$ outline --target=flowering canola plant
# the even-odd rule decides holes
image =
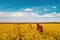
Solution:
[[[35,24],[19,24],[15,23],[17,24],[0,24],[0,40],[60,40],[60,24],[54,24],[53,23],[51,24],[46,23],[48,24],[39,24],[43,26],[43,32],[38,32],[37,27],[37,25]]]

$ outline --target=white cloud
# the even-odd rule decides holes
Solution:
[[[55,15],[59,17],[60,17],[60,13],[59,13],[57,14]]]
[[[28,8],[26,9],[22,12],[0,12],[0,17],[21,17],[19,18],[24,17],[39,17],[41,16],[37,13],[33,12],[33,9]]]
[[[48,13],[43,15],[43,17],[56,17],[57,13],[55,12],[50,13],[48,15]]]
[[[3,13],[5,12],[0,12],[0,17]]]
[[[56,22],[56,21],[60,21],[60,19],[59,20],[57,16],[59,16],[60,17],[60,13],[53,12],[53,13],[47,13],[47,14],[41,15],[33,11],[33,9],[31,9],[31,12],[30,9],[26,11],[25,11],[26,9],[23,12],[0,12],[0,21],[8,21],[9,22],[9,21],[15,21],[16,22],[16,21],[20,21],[20,22],[45,22],[46,21],[47,22],[48,21],[49,22],[49,21],[52,21],[52,22],[55,21]],[[4,17],[3,19],[1,19],[2,17]],[[12,17],[10,18],[10,17]],[[6,18],[5,17],[6,17]],[[7,18],[8,17],[8,18]],[[56,17],[56,18],[55,17]]]
[[[34,12],[15,12],[10,15],[13,17],[39,17],[41,16]]]
[[[54,17],[54,15],[50,14],[47,14],[43,15],[43,17]]]
[[[52,6],[53,9],[54,7],[54,9],[58,7],[54,6]]]
[[[17,12],[11,13],[12,17],[39,17],[41,16],[37,13],[33,12],[33,9],[28,8],[26,9],[22,12]]]
[[[10,14],[12,15],[10,16],[15,17],[24,17],[25,14],[22,12],[15,12]]]
[[[13,12],[0,12],[0,17],[11,17],[11,13]]]
[[[27,12],[25,11],[30,12],[34,10],[30,8],[27,8],[23,11]]]
[[[45,8],[44,11],[49,11],[49,9]]]
[[[36,13],[34,15],[32,12],[31,16],[34,17],[40,17],[42,16]]]
[[[51,14],[55,14],[54,15],[58,13],[54,12]]]
[[[32,17],[30,18],[35,17],[53,17],[60,16],[60,13],[56,13],[56,12],[51,13],[47,14],[49,13],[43,15],[37,14],[39,13],[31,12],[0,12],[0,17],[18,17],[19,18],[24,17],[22,18],[26,17],[24,18]]]

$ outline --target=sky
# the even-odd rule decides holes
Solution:
[[[11,21],[11,22],[15,21],[16,22],[17,21],[24,22],[28,21],[26,22],[34,22],[32,21],[37,22],[37,21],[40,22],[60,22],[60,0],[0,0],[0,22],[2,22],[6,21],[4,22],[9,21],[7,22]],[[52,20],[51,21],[51,19],[52,19]]]

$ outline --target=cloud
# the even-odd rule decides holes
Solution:
[[[46,8],[45,7],[44,12],[48,11],[50,10]]]
[[[50,14],[46,14],[41,17],[56,17],[54,15]]]
[[[25,18],[32,17],[30,18],[37,17],[54,17],[59,16],[60,18],[60,13],[52,12],[54,13],[48,13],[41,15],[35,12],[31,11],[27,12],[28,11],[24,11],[22,12],[0,12],[0,17],[16,17],[21,18]]]
[[[54,12],[51,14],[55,14],[54,15],[58,13]]]
[[[22,22],[51,22],[56,21],[54,22],[60,21],[59,17],[60,19],[60,13],[53,12],[51,13],[47,13],[42,15],[35,12],[34,11],[34,10],[30,8],[28,9],[29,8],[26,9],[22,12],[0,12],[0,19],[1,23],[3,21],[9,21],[7,22],[12,21],[13,23],[13,21],[17,22],[15,21]]]
[[[10,15],[13,17],[39,17],[41,16],[34,12],[15,12]]]
[[[42,17],[55,17],[53,15],[45,14],[47,15],[43,15]]]
[[[32,11],[34,10],[32,9],[28,8],[26,9],[22,12],[17,12],[11,13],[11,16],[14,17],[39,17],[41,16],[37,13]]]
[[[3,13],[5,12],[0,12],[0,17]]]
[[[23,11],[27,12],[25,11],[30,12],[34,10],[30,8],[27,8]]]
[[[60,13],[59,13],[55,15],[58,17],[60,17]]]
[[[11,13],[13,12],[0,12],[0,16],[1,18],[4,17],[11,17]]]
[[[21,17],[19,18],[24,17],[22,18],[26,17],[24,18],[32,17],[30,18],[37,17],[55,17],[59,16],[60,18],[60,13],[53,12],[51,13],[47,13],[43,15],[37,14],[39,13],[31,12],[27,12],[23,11],[25,12],[17,12],[11,13],[11,16],[14,17]]]
[[[51,12],[53,13],[48,13],[43,15],[42,17],[55,17],[60,15],[60,14],[59,14],[55,12]]]
[[[54,9],[58,7],[54,6],[52,6],[53,9],[54,7]]]
[[[12,15],[10,16],[15,17],[24,17],[25,13],[21,12],[15,12],[10,14]]]

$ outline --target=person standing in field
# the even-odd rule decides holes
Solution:
[[[43,32],[43,26],[41,24],[40,26],[38,22],[37,27],[38,32]]]

